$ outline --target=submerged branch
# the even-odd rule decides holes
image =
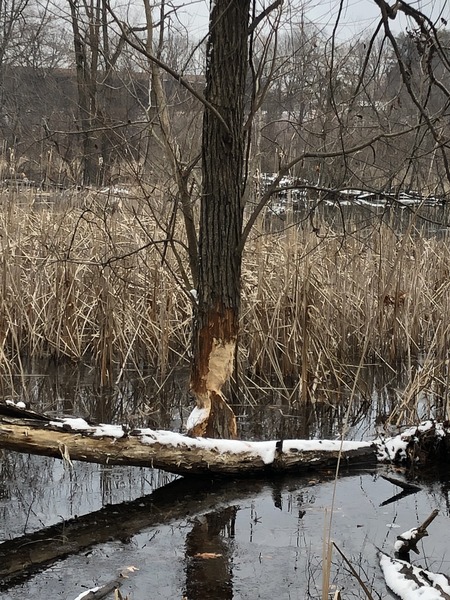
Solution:
[[[124,580],[124,579],[128,579],[129,575],[127,574],[137,571],[138,569],[132,566],[124,568],[114,579],[113,579],[99,587],[95,587],[79,595],[75,600],[100,600],[108,596],[112,592],[114,592],[120,588]],[[116,599],[120,597],[116,594]]]
[[[428,536],[427,528],[437,516],[439,512],[437,509],[434,509],[427,519],[419,526],[408,531],[398,536],[395,545],[395,549],[398,556],[401,559],[409,561],[409,555],[411,551],[419,555],[419,551],[417,548],[418,543],[423,537]]]

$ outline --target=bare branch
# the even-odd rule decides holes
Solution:
[[[128,34],[130,30],[127,25],[118,19],[108,2],[107,6],[108,10],[113,18],[120,28],[123,37],[130,46],[165,71],[186,89],[210,111],[214,114],[214,115],[221,123],[225,129],[225,131],[229,133],[229,127],[218,110],[209,102],[205,98],[202,94],[195,89],[186,79],[164,62],[146,49],[140,41],[134,41]]]
[[[250,23],[248,33],[251,35],[256,28],[271,12],[283,4],[283,0],[276,0],[265,9]]]

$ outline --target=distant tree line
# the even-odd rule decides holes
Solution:
[[[197,169],[201,137],[201,103],[188,89],[204,90],[204,47],[179,24],[176,12],[164,2],[153,5],[146,0],[128,19],[132,6],[116,8],[105,0],[69,0],[52,5],[22,0],[0,5],[0,128],[2,177],[24,177],[40,181],[97,185],[126,180],[159,181],[170,173],[174,180],[182,165],[189,166],[189,179]],[[287,174],[325,188],[353,187],[378,190],[399,187],[446,195],[449,171],[444,148],[449,131],[449,92],[445,83],[450,67],[450,34],[443,22],[424,31],[412,15],[411,28],[389,39],[380,22],[377,30],[362,37],[339,41],[306,19],[300,3],[292,2],[288,13],[280,6],[251,34],[248,78],[247,127],[248,174],[275,172],[294,161]]]

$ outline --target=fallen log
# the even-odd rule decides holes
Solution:
[[[123,425],[92,425],[81,419],[68,418],[48,420],[2,416],[0,420],[0,447],[20,452],[60,458],[70,463],[74,460],[113,465],[126,465],[156,468],[180,475],[218,477],[265,475],[272,473],[304,472],[313,469],[327,468],[336,465],[339,458],[347,466],[373,465],[376,461],[376,448],[372,443],[331,440],[283,440],[263,442],[193,438],[172,432],[147,429],[130,430]]]
[[[450,429],[448,423],[425,422],[394,437],[367,442],[328,440],[295,440],[249,441],[196,438],[168,431],[145,429],[130,430],[126,425],[94,425],[81,418],[53,418],[11,404],[0,404],[0,447],[19,452],[48,456],[62,459],[70,463],[74,460],[112,465],[123,465],[156,468],[184,476],[211,477],[232,477],[265,476],[269,474],[298,473],[332,467],[340,461],[344,466],[355,467],[372,466],[377,462],[388,462],[416,468],[425,465],[430,461],[448,460],[450,456]]]

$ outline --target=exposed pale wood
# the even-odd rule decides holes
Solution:
[[[0,420],[0,447],[7,448],[18,452],[42,455],[63,459],[114,465],[127,465],[158,468],[170,472],[187,476],[210,476],[221,477],[262,475],[270,473],[299,472],[336,465],[339,450],[301,450],[293,448],[293,442],[288,443],[291,450],[283,448],[283,443],[273,441],[275,459],[269,464],[265,464],[262,458],[255,453],[258,447],[258,442],[242,442],[242,452],[231,451],[223,452],[215,447],[215,440],[194,439],[179,435],[177,445],[155,441],[150,444],[142,442],[147,438],[140,430],[127,433],[123,438],[97,437],[74,431],[65,431],[41,421],[3,417]],[[375,447],[366,446],[355,449],[344,451],[342,455],[344,463],[350,465],[373,464],[376,460]],[[298,440],[298,448],[301,448],[302,441]]]

